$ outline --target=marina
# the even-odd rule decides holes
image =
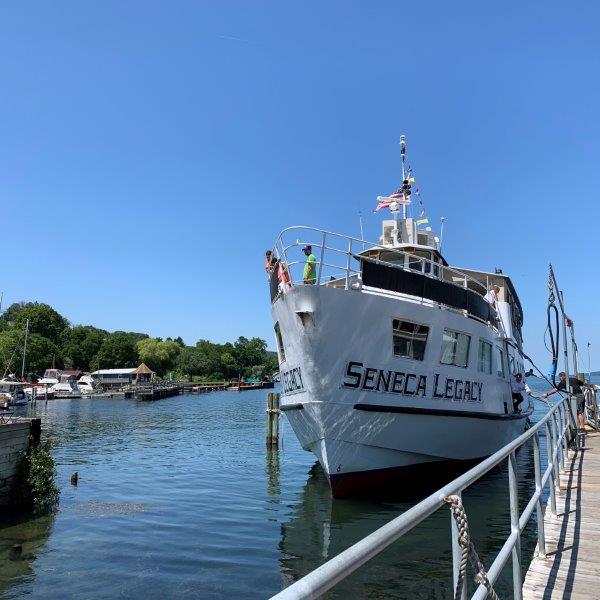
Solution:
[[[326,477],[312,455],[302,450],[285,418],[281,422],[279,446],[270,449],[265,446],[265,391],[251,391],[246,394],[211,393],[200,404],[193,395],[180,395],[153,403],[105,399],[95,401],[58,399],[35,407],[35,415],[41,418],[44,434],[53,441],[62,501],[55,513],[23,521],[4,518],[0,532],[0,596],[50,598],[62,593],[108,597],[119,595],[157,598],[185,593],[193,597],[222,598],[237,595],[256,599],[270,597],[410,508],[434,490],[440,482],[425,482],[409,490],[393,490],[371,497],[333,500]],[[448,598],[452,593],[452,557],[448,509],[439,511],[328,593],[331,598],[355,597]],[[501,464],[463,494],[475,546],[485,564],[489,565],[510,533],[510,515],[506,495],[508,476],[506,465]],[[516,452],[518,493],[522,500],[536,491],[531,446]],[[537,531],[531,524],[522,531],[521,542],[524,574],[537,544]],[[503,598],[512,595],[512,572],[503,572],[494,587]],[[23,559],[10,560],[10,550],[16,543],[23,546]],[[542,466],[546,464],[546,443],[541,431]],[[534,422],[545,415],[544,405],[537,405]],[[73,471],[80,473],[77,488],[69,484]],[[32,407],[18,409],[31,416]],[[536,389],[545,390],[545,383],[538,383]]]

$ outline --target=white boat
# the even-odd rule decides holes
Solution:
[[[54,386],[58,384],[63,373],[63,370],[53,368],[51,369],[46,369],[43,376],[37,383],[25,388],[25,393],[31,398],[35,389],[37,399],[52,399],[55,397]]]
[[[522,433],[533,409],[529,401],[522,403],[520,412],[514,412],[510,383],[512,373],[523,372],[521,329],[524,315],[511,279],[502,273],[448,266],[441,252],[441,242],[428,227],[424,231],[408,213],[411,177],[403,175],[403,187],[395,195],[378,199],[391,209],[393,218],[383,221],[381,238],[377,244],[312,227],[290,227],[277,236],[274,252],[292,276],[289,284],[274,272],[269,279],[281,378],[281,406],[303,448],[315,454],[328,477],[334,496],[341,497],[405,474],[443,465],[445,461],[471,461],[488,456]],[[304,282],[302,272],[306,258],[300,250],[310,244],[317,261],[315,283]],[[483,298],[493,284],[501,288],[494,307]]]
[[[0,406],[7,408],[26,405],[28,401],[24,391],[26,384],[10,377],[6,378],[0,379]]]
[[[82,395],[88,396],[97,393],[98,391],[95,386],[95,382],[92,376],[88,374],[83,374],[77,382],[77,386]]]

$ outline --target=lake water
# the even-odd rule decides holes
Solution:
[[[52,440],[61,494],[60,505],[53,515],[22,521],[0,520],[0,596],[4,598],[168,598],[267,598],[411,506],[419,498],[407,491],[400,496],[332,501],[327,483],[313,455],[302,450],[284,417],[282,421],[282,442],[278,451],[265,450],[266,391],[181,396],[147,403],[124,400],[57,400],[38,404],[35,415],[42,417],[44,435]],[[329,593],[330,598],[451,598],[451,558],[448,510],[441,510]],[[509,530],[506,468],[498,468],[467,493],[465,501],[478,553],[488,566]],[[532,454],[524,448],[518,455],[521,498],[533,488]],[[523,555],[528,563],[535,545],[535,525],[530,525],[524,536]],[[17,561],[9,559],[9,549],[16,543],[23,544],[23,557]],[[512,586],[509,569],[496,588],[506,595]],[[72,472],[79,472],[78,487],[69,485]],[[544,405],[538,402],[537,417],[544,413]],[[22,408],[23,414],[34,415],[30,408]]]

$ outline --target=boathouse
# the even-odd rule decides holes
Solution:
[[[134,368],[117,368],[115,369],[103,369],[92,372],[91,375],[103,386],[107,388],[121,387],[132,383],[133,373],[137,370]]]
[[[107,388],[118,388],[126,385],[153,382],[155,378],[155,374],[144,362],[136,368],[127,368],[105,369],[98,370],[91,373],[92,377],[98,380],[99,384]]]

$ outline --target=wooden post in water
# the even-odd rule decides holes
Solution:
[[[279,407],[279,400],[280,398],[278,393],[268,393],[267,400],[267,433],[266,440],[267,446],[277,446],[279,438],[279,416],[280,412]]]

